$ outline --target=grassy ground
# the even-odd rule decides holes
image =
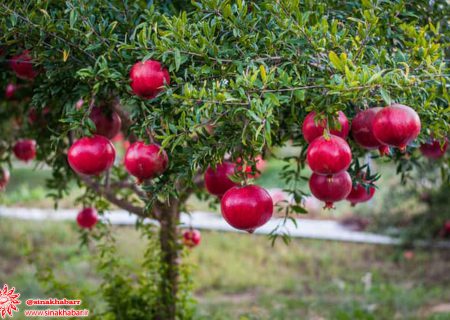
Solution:
[[[450,319],[450,313],[436,313],[432,310],[448,310],[450,301],[450,279],[448,272],[450,265],[450,253],[442,251],[416,251],[413,260],[405,260],[394,248],[308,240],[294,240],[288,247],[280,242],[273,248],[265,236],[210,232],[203,232],[203,243],[190,254],[189,259],[197,266],[194,271],[195,292],[198,303],[197,319],[405,319]],[[79,236],[76,226],[72,223],[43,222],[37,225],[31,222],[0,219],[0,282],[15,286],[22,295],[22,302],[28,297],[46,297],[42,285],[36,280],[36,271],[42,268],[50,261],[58,261],[54,274],[79,288],[96,287],[99,282],[93,270],[91,254],[86,248],[79,249]],[[133,228],[116,228],[115,233],[118,239],[120,256],[131,265],[139,265],[145,244]]]

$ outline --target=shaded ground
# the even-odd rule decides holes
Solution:
[[[265,236],[204,232],[202,245],[191,252],[189,259],[197,266],[193,273],[198,306],[197,319],[450,319],[448,307],[450,300],[450,253],[446,251],[415,251],[412,260],[405,260],[402,253],[388,247],[348,244],[323,241],[295,240],[288,246],[278,242],[274,248]],[[24,300],[28,297],[46,297],[41,284],[36,280],[36,271],[52,261],[57,262],[56,276],[66,278],[78,288],[97,287],[99,283],[92,265],[91,253],[85,248],[79,250],[79,235],[75,225],[68,223],[44,222],[37,225],[29,222],[0,219],[0,283],[6,282],[17,287]],[[139,265],[145,243],[133,228],[116,228],[115,233],[118,239],[120,256],[131,265]],[[102,301],[94,300],[98,305]]]

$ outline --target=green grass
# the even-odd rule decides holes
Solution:
[[[197,319],[405,319],[450,319],[450,314],[430,314],[431,307],[450,302],[450,279],[447,274],[450,267],[450,253],[442,251],[416,251],[414,260],[404,260],[395,248],[334,242],[303,240],[295,240],[288,246],[278,242],[273,248],[265,236],[211,232],[203,232],[202,244],[190,252],[189,261],[196,266],[193,273],[196,297],[198,301]],[[79,248],[79,235],[74,223],[43,222],[38,224],[0,218],[0,284],[5,282],[15,286],[22,295],[22,301],[28,297],[48,297],[43,288],[36,278],[36,271],[54,263],[56,276],[71,284],[76,289],[94,288],[100,284],[93,267],[92,257],[93,249]],[[145,243],[134,228],[115,228],[120,257],[129,265],[138,266],[142,258]],[[102,300],[93,300],[97,304],[101,304]]]

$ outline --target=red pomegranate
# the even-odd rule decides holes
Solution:
[[[329,209],[333,208],[333,203],[339,201],[343,200],[350,194],[352,187],[352,181],[348,171],[344,171],[339,173],[332,176],[327,176],[319,175],[315,173],[312,174],[309,181],[309,186],[312,194],[318,199],[325,202],[324,208],[328,208]]]
[[[352,187],[351,193],[347,196],[346,200],[350,202],[352,206],[354,206],[358,203],[361,203],[369,201],[374,195],[375,191],[375,187],[369,187],[368,191],[363,185],[359,184],[356,184],[358,185]]]
[[[236,165],[225,160],[222,164],[218,164],[215,169],[209,166],[204,175],[205,186],[208,192],[213,195],[220,197],[224,195],[228,190],[237,185],[228,177],[234,175]]]
[[[37,109],[33,107],[34,108],[29,109],[28,114],[28,123],[31,125],[33,125],[37,123],[41,124],[45,124],[46,122],[45,116],[46,117],[50,112],[50,108],[48,107],[44,107],[39,113]]]
[[[150,99],[155,98],[160,91],[162,91],[164,85],[170,85],[170,77],[167,69],[163,68],[160,62],[152,60],[148,60],[144,62],[138,62],[134,64],[130,71],[131,87],[134,93],[139,96],[143,98]]]
[[[254,160],[257,172],[253,173],[252,172],[252,167],[248,162],[245,171],[247,173],[247,177],[250,178],[258,178],[261,174],[262,171],[266,168],[267,164],[265,160],[263,159],[261,155],[258,155]],[[242,165],[241,167],[242,159],[238,158],[236,162],[238,167],[237,168],[238,172],[239,171],[243,170]]]
[[[152,144],[148,145],[143,142],[139,141],[134,143],[127,149],[124,160],[125,167],[129,173],[137,178],[139,184],[144,180],[156,177],[162,174],[168,168],[168,157],[166,152],[157,144]]]
[[[447,235],[448,233],[450,236],[450,220],[446,220],[448,221],[445,221],[444,225],[444,229]]]
[[[84,229],[90,229],[96,225],[98,221],[98,217],[97,212],[94,208],[85,208],[79,212],[76,219],[79,226]]]
[[[29,55],[29,51],[25,50],[22,54],[18,55],[15,56],[11,58],[10,65],[11,69],[15,72],[18,77],[21,78],[30,80],[34,79],[37,75],[37,72],[34,70],[31,56]]]
[[[5,168],[0,167],[0,191],[4,191],[6,187],[9,182],[10,178],[10,174],[8,170]]]
[[[192,228],[183,232],[183,242],[186,246],[191,248],[199,245],[201,241],[201,234],[199,230],[193,229]]]
[[[324,131],[327,126],[327,120],[325,119],[321,120],[317,122],[315,119],[317,113],[313,111],[308,114],[304,120],[302,127],[302,133],[306,141],[310,144],[316,137],[322,136]],[[338,111],[338,120],[341,126],[340,130],[330,130],[331,134],[338,136],[344,139],[346,139],[350,130],[349,125],[348,119],[342,111]]]
[[[255,229],[262,226],[272,217],[273,209],[273,203],[272,199],[267,191],[261,187],[254,185],[249,185],[241,187],[234,187],[228,190],[224,195],[221,201],[221,209],[222,215],[227,222],[233,227],[240,230],[244,230],[250,233],[253,233]]]
[[[121,119],[117,112],[103,108],[98,107],[94,107],[90,114],[90,118],[94,123],[96,127],[96,134],[104,136],[111,140],[114,137],[120,132],[121,126]]]
[[[350,165],[352,158],[351,149],[345,140],[340,137],[331,134],[328,138],[323,136],[317,138],[308,146],[307,153],[307,162],[312,171],[318,174],[327,175],[332,175],[347,170]]]
[[[421,144],[420,149],[421,153],[426,157],[432,159],[438,159],[442,157],[445,153],[448,147],[448,141],[446,138],[444,143],[441,147],[441,143],[438,140],[432,139],[428,142],[423,144]]]
[[[13,151],[16,157],[20,160],[27,162],[35,158],[36,154],[36,141],[31,139],[19,139],[15,144],[13,148]]]
[[[381,155],[389,154],[389,147],[385,145],[376,139],[373,133],[373,124],[376,114],[383,108],[379,107],[375,107],[377,108],[372,108],[359,112],[354,118],[352,122],[351,129],[352,135],[357,144],[366,149],[370,150],[378,148]]]
[[[18,88],[18,86],[12,83],[9,83],[6,88],[5,91],[5,98],[10,100],[14,98],[17,90]]]
[[[407,144],[414,140],[418,135],[420,133],[421,125],[420,119],[417,113],[411,108],[407,106],[399,104],[393,104],[384,108],[377,113],[373,122],[373,133],[376,139],[387,145],[400,148],[401,151],[405,151]]]
[[[78,140],[69,148],[68,155],[68,160],[69,164],[74,171],[80,174],[91,175],[97,175],[106,170],[112,167],[113,163],[114,163],[116,151],[112,143],[107,138],[97,135],[90,137],[84,137]]]

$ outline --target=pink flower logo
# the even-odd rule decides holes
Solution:
[[[21,297],[19,293],[15,293],[15,286],[10,289],[9,289],[7,284],[4,284],[3,288],[0,292],[0,315],[3,320],[8,314],[9,318],[13,316],[13,311],[18,312],[19,310],[17,306],[22,302],[17,298]]]

